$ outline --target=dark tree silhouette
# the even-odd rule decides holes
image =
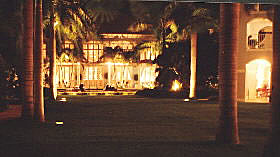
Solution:
[[[280,67],[280,46],[278,42],[279,42],[280,36],[280,32],[279,28],[280,24],[280,9],[279,5],[275,5],[274,7],[273,24],[273,53],[272,74],[272,86],[271,107],[272,112],[271,123],[271,127],[270,134],[268,140],[268,142],[265,147],[263,156],[266,157],[279,157],[280,155],[280,89]]]
[[[34,109],[33,88],[33,0],[25,0],[24,3],[24,47],[23,66],[24,66],[23,71],[23,99],[22,118],[28,120],[29,120],[33,119]]]
[[[237,115],[237,58],[239,39],[239,29],[240,7],[241,4],[237,3],[233,3],[231,4],[220,4],[220,41],[219,64],[219,97],[220,113],[218,131],[216,137],[217,143],[232,144],[239,144],[238,124]]]
[[[45,121],[44,112],[44,104],[43,85],[43,48],[42,50],[43,42],[43,36],[42,9],[42,0],[37,0],[36,3],[36,18],[35,37],[35,43],[34,62],[34,120],[36,121],[43,122]]]

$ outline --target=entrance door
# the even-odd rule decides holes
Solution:
[[[252,61],[247,64],[246,65],[246,69],[245,88],[245,101],[260,102],[268,102],[269,98],[270,90],[271,68],[271,64],[268,61],[260,59],[258,59],[253,61]]]

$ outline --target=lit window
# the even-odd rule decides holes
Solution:
[[[63,68],[65,69],[65,74],[64,72],[65,76],[64,74],[64,80],[68,82],[69,80],[70,74],[69,76],[70,72],[70,68],[68,67]]]
[[[272,23],[269,19],[263,18],[254,18],[254,19],[248,22],[247,25],[247,48],[250,49],[267,49],[272,48]]]
[[[65,41],[62,47],[64,48],[62,49],[69,49],[73,50],[74,48],[74,44],[73,43],[69,41]]]
[[[91,41],[89,42],[88,42],[84,44],[83,43],[83,47],[84,57],[90,62],[98,62],[100,58],[103,54],[103,48],[104,46],[98,41]]]
[[[42,51],[43,55],[43,59],[47,58],[46,57],[46,52],[47,54],[46,49],[46,44],[43,44],[42,50],[43,52]]]
[[[88,80],[93,80],[93,67],[89,67],[88,74]]]
[[[85,67],[84,73],[83,77],[84,75],[83,79],[85,80],[88,80],[88,67]]]
[[[154,60],[155,59],[155,55],[153,51],[151,51],[151,60]]]
[[[88,50],[88,61],[91,62],[93,61],[93,50]]]

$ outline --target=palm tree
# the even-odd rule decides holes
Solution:
[[[131,4],[131,8],[132,12],[137,20],[134,24],[131,25],[128,29],[129,31],[138,32],[145,32],[143,31],[153,32],[156,37],[158,41],[155,45],[157,45],[156,49],[162,52],[161,53],[154,62],[160,66],[155,72],[160,72],[159,73],[156,79],[158,85],[164,88],[168,88],[170,84],[169,80],[164,82],[162,78],[170,78],[169,72],[172,71],[171,74],[175,70],[169,66],[163,64],[159,65],[162,61],[163,56],[167,56],[170,55],[168,48],[172,43],[176,42],[178,34],[177,33],[177,28],[173,20],[171,17],[172,13],[176,6],[176,3],[164,2],[135,2]],[[143,45],[148,45],[151,43],[145,43],[144,41]],[[177,51],[173,51],[173,53]]]
[[[19,98],[22,100],[23,93],[22,95],[20,91],[16,90],[18,89],[22,89],[23,85],[22,76],[23,70],[23,53],[24,55],[23,46],[23,32],[24,30],[23,5],[25,1],[7,0],[3,0],[1,4],[0,5],[0,21],[2,21],[0,27],[0,52],[1,58],[5,61],[10,61],[5,64],[5,68],[9,69],[9,71],[15,71],[16,76],[17,74],[17,79],[15,84],[17,88],[14,88],[16,92],[8,90],[4,90],[1,92],[8,93],[9,93]],[[2,86],[3,87],[8,85],[5,82]],[[6,80],[5,80],[4,76],[2,76],[5,81],[8,81]],[[0,97],[2,97],[5,95],[1,95]]]
[[[165,46],[167,41],[172,42],[181,40],[185,40],[187,36],[190,36],[191,42],[191,63],[190,89],[189,97],[192,98],[196,97],[195,93],[196,85],[196,68],[197,46],[197,40],[198,32],[206,31],[210,28],[212,28],[216,25],[216,21],[214,19],[213,15],[210,15],[210,9],[205,6],[200,4],[196,5],[188,3],[163,3],[164,9],[159,10],[164,12],[161,14],[155,14],[160,16],[156,18],[153,15],[152,22],[147,21],[150,17],[148,13],[144,14],[144,7],[140,7],[142,10],[138,12],[138,10],[134,11],[141,15],[142,12],[142,21],[141,19],[137,21],[136,26],[130,28],[130,30],[136,30],[141,31],[153,28],[158,31],[156,31],[161,41],[162,45],[162,52],[167,51]],[[152,13],[158,10],[153,8],[152,8],[150,12]],[[174,24],[177,28],[172,30],[172,26],[174,29]],[[158,9],[159,8],[163,6],[157,5]],[[167,31],[167,29],[171,30],[171,33]],[[149,10],[147,12],[149,13]]]
[[[51,98],[52,100],[56,100],[57,94],[57,90],[55,82],[56,76],[56,46],[55,29],[55,21],[54,8],[54,4],[53,4],[52,3],[51,9],[50,26],[50,34],[49,47],[50,65],[50,74],[49,81],[51,94]],[[54,3],[54,0],[53,2]]]
[[[23,75],[23,99],[22,118],[30,121],[33,117],[34,110],[33,87],[33,0],[25,0],[24,3],[24,42],[24,49],[23,64],[24,68]]]
[[[22,52],[23,48],[22,44],[23,38],[23,1],[9,0],[3,0],[1,4],[0,5],[0,21],[2,21],[0,28],[1,39],[0,46],[0,52],[5,60],[8,60],[10,65],[11,65],[16,68],[17,72],[17,73],[21,72],[22,66]]]
[[[34,54],[34,119],[40,122],[44,122],[45,121],[44,112],[44,105],[43,86],[43,75],[42,77],[43,71],[43,58],[42,54],[43,36],[42,14],[42,0],[37,0],[36,3],[36,20],[35,39],[35,50],[36,52]]]
[[[62,40],[68,40],[72,41],[77,45],[77,41],[80,41],[80,39],[84,39],[89,37],[93,37],[96,31],[94,26],[95,26],[92,19],[82,7],[81,9],[80,3],[77,1],[59,0],[55,0],[51,2],[47,1],[45,9],[49,11],[48,14],[49,18],[45,21],[46,25],[45,28],[49,30],[50,35],[49,36],[49,46],[48,51],[49,49],[50,63],[50,78],[49,82],[51,91],[51,99],[55,100],[57,95],[56,84],[55,79],[56,81],[56,49],[57,51],[56,43],[63,43]],[[56,37],[58,37],[58,42],[56,41]]]
[[[131,10],[136,19],[136,22],[131,25],[128,29],[129,31],[136,32],[141,32],[148,31],[153,32],[160,42],[162,53],[166,48],[166,44],[167,40],[169,40],[168,36],[169,34],[167,30],[172,22],[172,19],[170,19],[170,16],[173,10],[175,5],[174,3],[166,2],[135,2],[131,2]]]
[[[271,126],[270,135],[268,139],[268,142],[265,147],[263,156],[266,157],[278,157],[280,154],[279,146],[280,134],[280,128],[279,124],[280,118],[280,91],[278,90],[280,87],[280,73],[279,69],[280,63],[280,46],[278,42],[280,38],[280,32],[279,28],[280,24],[280,9],[279,5],[275,5],[274,9],[273,22],[273,53],[272,74],[272,92],[271,105],[272,111]]]
[[[220,111],[219,124],[217,133],[216,138],[217,143],[232,144],[239,144],[238,124],[237,115],[237,58],[239,39],[239,29],[240,7],[241,4],[237,3],[233,3],[231,4],[220,4],[220,30],[221,28],[220,37],[220,41],[219,64],[219,99]]]
[[[215,27],[216,23],[216,22],[213,15],[212,15],[210,11],[212,8],[211,9],[206,6],[202,4],[181,3],[176,5],[176,7],[173,11],[171,18],[173,18],[175,22],[178,26],[178,33],[182,34],[180,35],[182,39],[185,39],[185,35],[190,36],[191,46],[191,50],[190,59],[191,57],[190,65],[190,69],[191,73],[190,78],[190,87],[189,98],[195,98],[196,96],[196,71],[197,64],[196,66],[197,54],[197,43],[198,33],[200,32],[204,32],[211,28]]]
[[[86,0],[86,2],[82,3],[81,1],[81,8],[85,8],[95,23],[95,25],[97,28],[97,29],[101,27],[102,24],[111,22],[111,21],[115,20],[118,15],[119,15],[129,2],[126,0],[117,0],[119,1],[113,0]]]
[[[190,80],[190,87],[189,98],[195,98],[196,96],[196,69],[197,63],[196,65],[197,53],[197,31],[196,33],[195,31],[191,33],[191,50],[190,59],[191,57],[190,66],[191,70],[189,71],[191,71]]]

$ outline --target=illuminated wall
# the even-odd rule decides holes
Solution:
[[[57,71],[56,76],[57,74],[57,84],[58,88],[72,88],[78,86],[79,86],[80,82],[80,63],[58,63],[57,66]]]
[[[47,47],[46,49],[46,44],[43,44],[42,49],[43,56],[42,54],[43,58],[44,61],[47,57],[47,49],[46,51]]]
[[[103,66],[99,65],[87,65],[85,64],[82,69],[81,72],[82,80],[81,78],[81,83],[83,83],[85,88],[92,89],[102,89],[104,88],[103,71]]]
[[[270,89],[270,73],[271,69],[272,57],[272,21],[273,15],[271,9],[267,10],[258,10],[249,11],[244,8],[241,11],[239,39],[239,44],[237,60],[237,86],[238,84],[237,95],[238,101],[253,102],[268,102],[268,100]],[[262,5],[259,6],[262,7]]]
[[[140,69],[139,67],[140,75],[140,85],[144,88],[153,88],[155,85],[155,81],[157,74],[155,71],[156,70],[156,66],[155,65],[145,64],[141,64]]]
[[[136,43],[132,41],[124,41],[126,40],[120,41],[115,41],[105,40],[107,41],[103,41],[104,47],[109,47],[116,48],[114,47],[119,46],[124,50],[132,50],[135,45],[136,47]]]
[[[103,34],[104,38],[100,40],[90,41],[83,43],[83,52],[86,62],[71,63],[69,62],[61,62],[57,65],[59,67],[57,72],[58,80],[58,88],[79,88],[80,83],[84,84],[84,88],[89,89],[104,89],[106,85],[114,86],[115,88],[124,89],[130,89],[153,88],[155,80],[157,73],[155,73],[156,65],[151,64],[150,61],[155,59],[160,53],[155,49],[155,44],[150,44],[151,46],[146,49],[140,51],[140,61],[143,60],[143,63],[129,63],[122,59],[121,58],[112,60],[112,62],[105,62],[105,60],[101,60],[100,57],[103,56],[105,47],[113,47],[119,46],[125,51],[130,51],[140,42],[145,39],[153,40],[150,35],[132,34]],[[74,45],[70,42],[67,41],[63,46],[64,49],[74,49]],[[145,62],[149,59],[149,63]]]
[[[84,56],[88,62],[96,62],[100,61],[100,58],[104,53],[103,49],[106,47],[110,47],[115,48],[116,46],[120,46],[124,51],[130,51],[140,42],[144,39],[147,40],[155,40],[150,36],[152,35],[131,34],[103,34],[103,38],[101,40],[95,41],[90,41],[83,44],[83,50]],[[147,47],[144,50],[140,51],[140,61],[143,60],[154,60],[159,54],[159,50],[158,52],[155,48],[155,44],[152,42],[150,42]]]
[[[161,52],[157,51],[155,47],[156,47],[155,44],[156,43],[151,43],[153,42],[149,43],[145,46],[148,47],[144,50],[140,51],[140,61],[149,60],[154,60],[160,53]]]

